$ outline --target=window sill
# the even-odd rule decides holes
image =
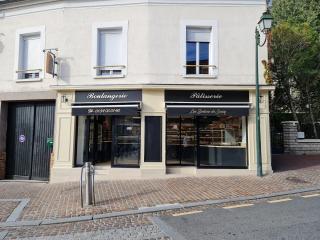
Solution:
[[[190,78],[205,79],[216,79],[217,77],[217,75],[183,75],[183,78]]]
[[[28,79],[16,79],[17,84],[18,83],[29,82],[40,82],[44,79],[42,78],[32,78]]]
[[[123,74],[119,75],[115,75],[107,76],[95,76],[94,79],[114,79],[119,78],[123,78],[126,76]]]

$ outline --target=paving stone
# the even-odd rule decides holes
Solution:
[[[186,177],[162,179],[106,181],[97,182],[96,187],[96,206],[81,208],[78,183],[67,183],[57,184],[18,182],[0,182],[0,199],[18,199],[29,198],[30,201],[24,210],[19,220],[27,221],[49,219],[53,220],[63,218],[95,215],[108,216],[112,217],[114,212],[127,211],[135,214],[137,209],[145,207],[151,209],[161,210],[161,206],[165,204],[171,204],[174,208],[176,203],[189,207],[188,203],[202,201],[208,203],[227,198],[239,198],[248,196],[269,194],[272,193],[293,190],[299,188],[307,188],[320,185],[320,156],[297,156],[283,155],[280,164],[277,164],[277,155],[274,159],[275,173],[261,178],[252,175],[248,176],[194,177]],[[292,179],[299,179],[302,181],[292,181]],[[4,209],[3,212],[9,212]]]
[[[0,201],[0,222],[2,222],[6,221],[11,214],[17,206],[20,203],[18,202],[13,202],[15,201],[9,202],[11,201],[5,202]]]

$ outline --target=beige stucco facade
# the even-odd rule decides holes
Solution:
[[[122,1],[52,1],[21,2],[0,6],[0,72],[0,107],[1,121],[5,123],[6,104],[13,101],[55,100],[56,104],[52,166],[49,177],[52,182],[78,180],[81,169],[74,167],[76,134],[76,117],[71,115],[71,107],[75,99],[75,91],[96,90],[124,90],[137,89],[142,90],[140,168],[136,169],[123,169],[107,167],[97,167],[98,179],[166,176],[169,172],[184,174],[206,175],[255,174],[256,169],[255,112],[255,43],[254,32],[257,22],[265,8],[265,0],[207,1]],[[192,167],[175,169],[166,167],[166,111],[164,92],[169,89],[178,90],[240,90],[249,91],[250,108],[247,124],[248,169],[199,169]],[[187,77],[182,72],[184,61],[182,54],[182,22],[187,21],[213,21],[217,21],[217,30],[216,57],[217,75],[206,77]],[[116,23],[119,22],[128,22],[126,76],[119,78],[98,78],[92,74],[94,53],[92,37],[93,25],[99,23]],[[45,48],[57,48],[58,76],[54,78],[47,74],[36,81],[15,81],[16,68],[15,63],[17,56],[16,31],[39,26],[45,26]],[[162,163],[144,163],[144,136],[145,116],[162,116]],[[274,88],[265,84],[262,65],[260,65],[261,100],[261,130],[263,169],[266,174],[272,172],[271,160],[268,92]],[[5,133],[3,129],[0,133],[0,150],[5,153]],[[260,48],[260,61],[266,58],[266,48]],[[62,97],[68,99],[67,103],[62,101]]]
[[[208,175],[214,176],[227,175],[237,175],[256,174],[257,168],[256,162],[255,111],[255,91],[254,87],[242,87],[249,91],[251,107],[247,120],[247,146],[248,170],[238,169],[197,169],[197,167],[166,167],[166,111],[164,97],[165,89],[188,89],[188,87],[174,86],[167,86],[167,88],[160,86],[144,87],[140,86],[142,90],[143,106],[141,110],[141,134],[140,165],[140,169],[123,169],[107,167],[97,167],[97,175],[98,179],[140,178],[159,177],[166,177],[192,175],[197,175],[201,176]],[[75,117],[71,115],[71,104],[75,96],[75,90],[64,91],[58,90],[55,135],[56,143],[54,146],[54,162],[51,174],[51,181],[56,182],[56,181],[77,180],[80,173],[80,169],[74,167],[75,157],[76,122]],[[144,162],[144,150],[145,144],[144,139],[144,116],[162,116],[162,162],[156,163],[148,163]],[[272,87],[263,87],[261,93],[261,101],[260,105],[261,117],[261,141],[262,155],[263,171],[266,175],[272,173],[269,124],[269,109],[268,94]],[[239,88],[233,87],[226,87],[206,86],[205,90],[239,90]],[[132,89],[132,87],[121,88],[114,86],[107,89],[124,90]],[[61,102],[61,95],[66,95],[70,102],[66,103]],[[205,88],[199,88],[200,91]]]

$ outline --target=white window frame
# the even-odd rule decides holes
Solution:
[[[180,28],[180,37],[181,41],[180,45],[181,49],[180,51],[181,55],[181,75],[186,78],[217,78],[218,74],[219,67],[218,62],[219,51],[218,44],[218,20],[182,20]],[[209,74],[186,74],[186,43],[187,27],[201,28],[206,27],[204,28],[210,27],[211,29],[209,48],[209,65],[213,65],[216,67],[209,67]]]
[[[91,71],[93,78],[97,79],[114,78],[122,78],[126,76],[127,74],[127,58],[128,52],[127,52],[128,30],[128,21],[120,21],[118,22],[110,22],[94,23],[92,26],[92,64]],[[122,30],[122,58],[121,56],[122,62],[122,73],[118,75],[102,75],[104,76],[97,75],[97,71],[96,66],[97,68],[99,60],[98,62],[99,53],[98,55],[99,43],[99,31],[103,30],[114,29],[116,28],[121,28]],[[120,68],[115,68],[116,71]],[[112,68],[109,69],[112,70]]]
[[[16,31],[15,42],[15,53],[14,74],[14,80],[18,82],[26,82],[39,81],[43,80],[44,76],[44,65],[45,55],[43,51],[41,51],[40,61],[42,62],[41,66],[40,67],[39,77],[37,78],[19,78],[19,74],[21,74],[16,71],[22,70],[26,70],[24,69],[20,69],[20,66],[23,49],[23,38],[26,36],[38,34],[40,35],[40,49],[45,49],[45,26],[38,26],[34,27],[19,29]]]

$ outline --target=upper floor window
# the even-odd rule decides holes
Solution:
[[[127,23],[122,22],[120,23],[112,23],[98,24],[94,25],[93,30],[93,51],[94,49],[93,58],[93,76],[100,78],[117,77],[123,77],[126,75],[127,61]]]
[[[43,51],[44,47],[44,27],[36,27],[38,28],[33,28],[18,30],[16,36],[16,56],[15,79],[18,80],[39,80],[43,78],[44,72],[43,70],[44,66],[44,55]]]
[[[186,35],[186,74],[209,74],[209,48],[210,42],[211,28],[187,27]]]
[[[182,75],[186,76],[197,77],[216,77],[218,70],[218,60],[217,25],[216,21],[185,21],[182,25],[182,51],[183,57],[182,55],[183,64]]]

